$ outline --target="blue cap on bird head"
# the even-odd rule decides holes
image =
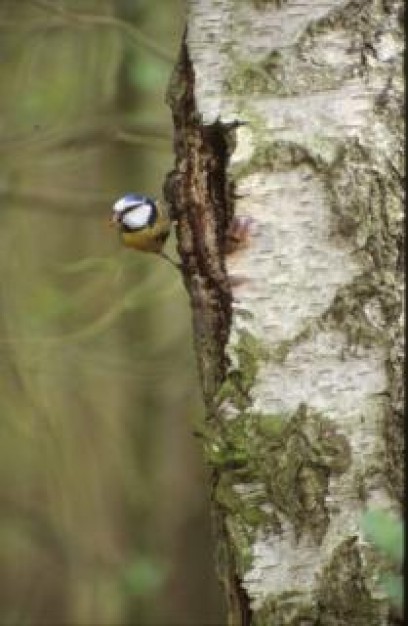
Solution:
[[[112,208],[113,212],[112,221],[119,222],[131,229],[139,229],[151,224],[155,220],[156,214],[156,208],[155,204],[150,198],[137,194],[127,194],[115,202]]]

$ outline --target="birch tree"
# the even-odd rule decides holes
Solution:
[[[381,563],[360,532],[361,515],[372,506],[398,514],[402,493],[402,129],[402,2],[397,0],[257,1],[189,0],[186,36],[169,88],[169,103],[174,115],[176,164],[163,189],[175,219],[184,281],[190,296],[196,349],[206,412],[205,423],[198,429],[211,475],[213,514],[218,541],[217,564],[227,593],[229,624],[369,625],[394,623],[387,599],[377,581]],[[249,237],[240,250],[227,257],[228,229],[240,215],[251,218]]]

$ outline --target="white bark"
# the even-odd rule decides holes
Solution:
[[[346,436],[352,457],[344,471],[331,473],[325,501],[329,521],[320,545],[307,530],[297,538],[292,523],[270,498],[264,509],[275,514],[282,526],[279,534],[267,525],[258,528],[250,548],[251,559],[241,578],[255,615],[271,597],[277,602],[284,592],[296,591],[298,604],[315,602],[315,595],[336,548],[355,535],[363,563],[367,550],[359,530],[362,511],[373,505],[396,511],[396,503],[386,486],[380,462],[384,454],[383,424],[390,382],[386,367],[389,345],[383,338],[388,331],[383,301],[375,292],[360,305],[372,340],[362,342],[346,322],[334,323],[331,313],[336,297],[366,273],[378,272],[378,285],[387,281],[388,266],[376,267],[367,245],[375,217],[362,218],[350,235],[343,233],[340,223],[355,193],[370,193],[370,179],[375,173],[387,178],[390,166],[401,156],[401,138],[375,107],[379,96],[387,90],[392,75],[394,93],[402,92],[402,75],[395,71],[402,53],[401,33],[394,9],[385,14],[380,4],[331,0],[325,2],[288,0],[278,7],[273,1],[260,8],[248,1],[189,0],[187,45],[195,76],[196,106],[204,124],[237,120],[248,122],[236,131],[237,144],[229,162],[229,173],[236,183],[235,214],[254,218],[250,247],[227,260],[228,273],[246,278],[233,291],[233,320],[227,349],[233,365],[239,366],[237,351],[243,329],[263,345],[268,356],[260,359],[247,413],[291,419],[302,403],[328,420],[337,434]],[[354,143],[369,156],[347,165],[354,176],[362,179],[357,187],[344,176],[344,193],[331,194],[330,179],[343,148]],[[387,199],[387,231],[393,235],[402,223],[402,202],[391,194]],[[265,489],[263,484],[241,484],[236,480],[234,489],[243,499]],[[366,584],[373,599],[381,595],[375,584],[375,570],[366,572]],[[279,70],[268,71],[262,64],[270,53],[279,54]],[[255,161],[257,153],[276,146],[276,160]],[[224,420],[234,420],[237,413],[232,401],[223,402]],[[360,16],[368,8],[370,22],[351,27],[353,11]],[[303,158],[285,158],[283,146],[302,151]],[[363,502],[355,486],[363,476],[366,498]],[[387,608],[381,607],[375,624],[386,623]],[[394,276],[390,283],[397,292],[402,288]]]

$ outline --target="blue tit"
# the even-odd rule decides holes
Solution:
[[[175,264],[162,250],[171,230],[171,221],[164,205],[145,196],[137,194],[127,194],[115,202],[112,208],[111,224],[116,224],[119,228],[120,237],[124,245],[139,251],[156,253]]]

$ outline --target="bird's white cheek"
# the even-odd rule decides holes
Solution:
[[[146,204],[143,204],[128,212],[124,215],[122,219],[122,223],[129,228],[142,228],[147,225],[151,216],[152,209],[150,205]]]

